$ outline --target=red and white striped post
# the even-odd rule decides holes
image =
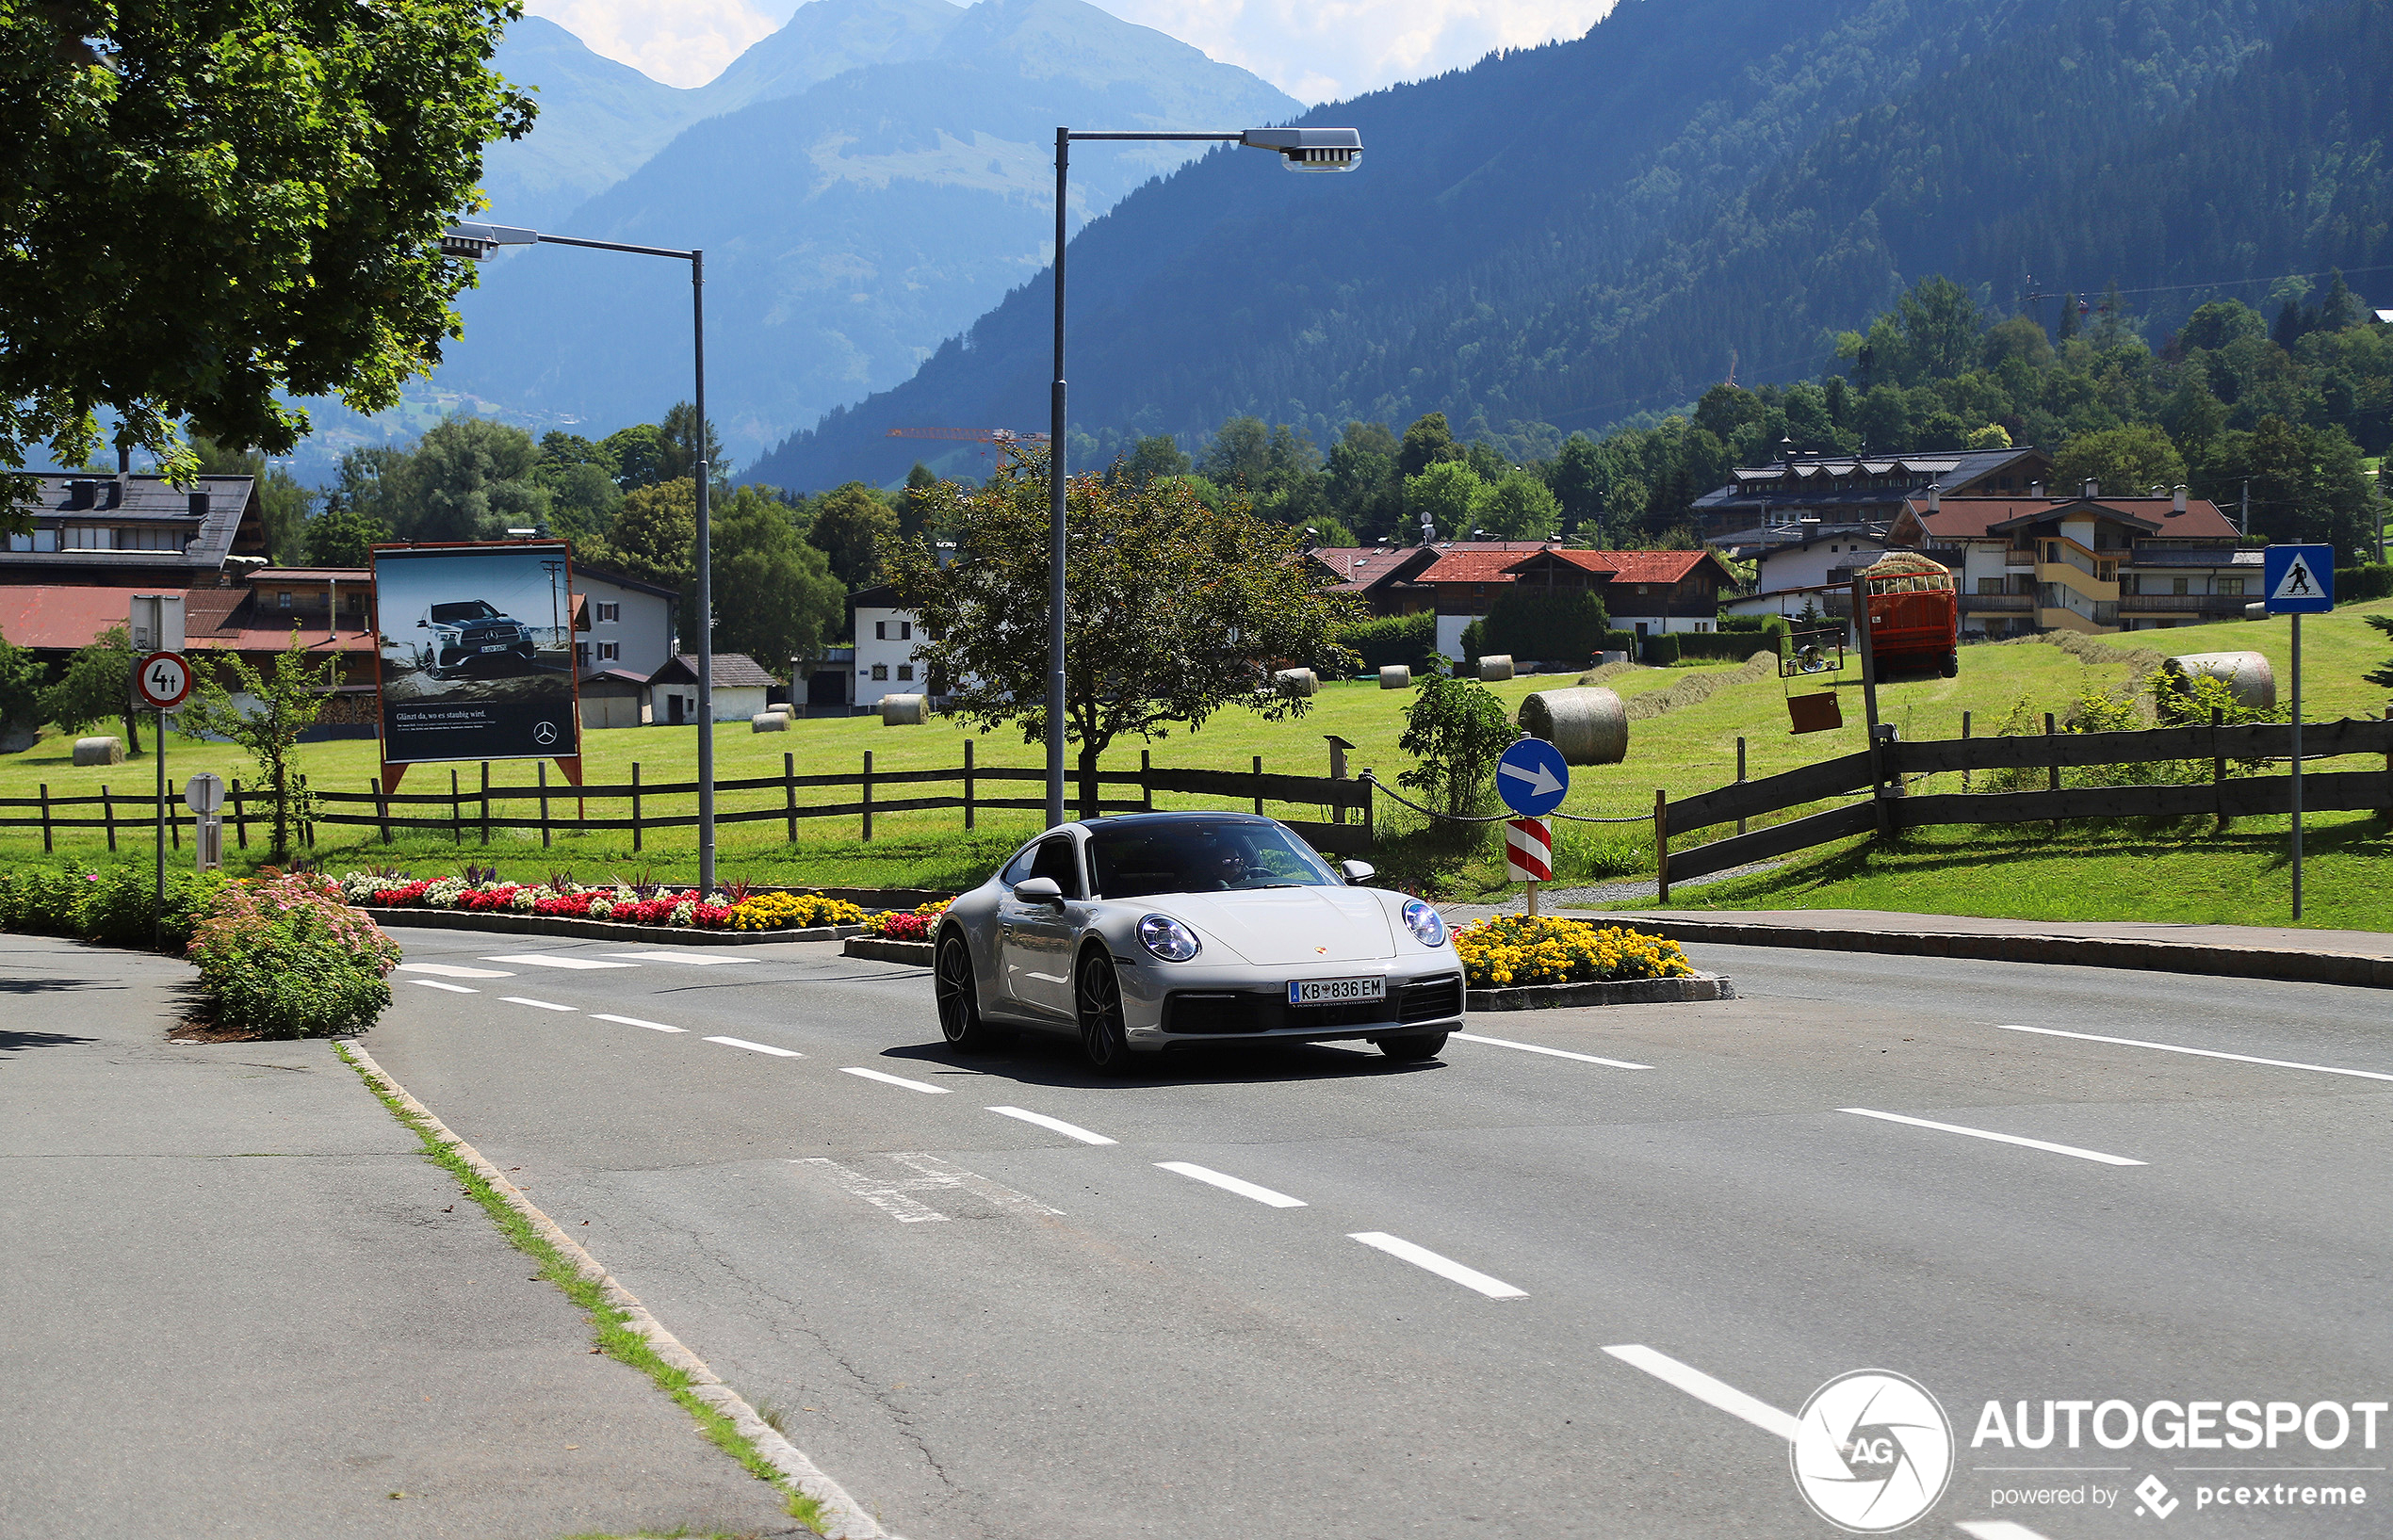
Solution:
[[[1527,914],[1534,917],[1538,913],[1538,883],[1552,879],[1552,831],[1550,819],[1522,817],[1507,820],[1506,839],[1508,880],[1527,883]]]

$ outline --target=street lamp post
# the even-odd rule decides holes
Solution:
[[[487,259],[498,246],[542,243],[684,260],[691,264],[696,427],[693,431],[694,462],[697,658],[699,893],[713,892],[716,857],[710,575],[710,466],[707,460],[706,373],[704,361],[703,251],[668,249],[565,236],[523,228],[478,223],[452,224],[441,238],[444,255],[479,261]]]
[[[1359,131],[1348,128],[1253,129],[1238,132],[1091,132],[1057,127],[1055,148],[1055,244],[1053,265],[1053,368],[1050,449],[1050,557],[1049,664],[1046,709],[1047,824],[1051,828],[1066,821],[1066,267],[1068,151],[1073,140],[1230,142],[1279,153],[1286,170],[1300,171],[1346,171],[1356,168],[1363,150]]]

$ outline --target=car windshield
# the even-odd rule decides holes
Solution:
[[[1294,886],[1336,885],[1340,881],[1309,848],[1274,823],[1193,820],[1097,827],[1088,842],[1099,893],[1108,899]]]
[[[479,601],[432,605],[430,617],[436,623],[454,624],[498,617],[499,612],[486,602]]]

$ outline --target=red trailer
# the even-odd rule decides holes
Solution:
[[[1953,578],[1947,568],[1913,551],[1891,551],[1860,575],[1865,588],[1874,664],[1880,679],[1934,673],[1952,678],[1958,672],[1958,605]]]

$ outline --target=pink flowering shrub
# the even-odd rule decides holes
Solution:
[[[338,884],[317,875],[269,873],[251,881],[228,883],[216,893],[186,953],[200,971],[200,985],[220,1027],[277,1038],[321,1036],[368,1028],[392,1000],[386,977],[399,958],[399,950],[370,918],[344,903]]]

